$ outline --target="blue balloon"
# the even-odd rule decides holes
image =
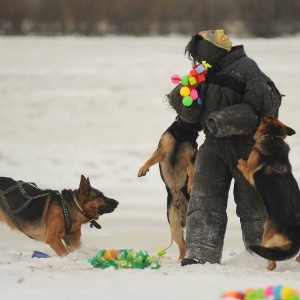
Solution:
[[[278,285],[274,287],[273,293],[275,297],[276,300],[282,300],[282,298],[280,293],[283,287],[282,285]]]

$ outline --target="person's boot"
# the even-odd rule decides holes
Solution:
[[[182,266],[183,266],[195,264],[205,264],[206,262],[204,260],[196,258],[184,258],[183,260],[182,258],[181,265]]]

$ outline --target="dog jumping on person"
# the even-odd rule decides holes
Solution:
[[[255,143],[247,161],[240,159],[238,162],[238,168],[250,183],[254,186],[264,202],[269,216],[264,225],[264,231],[261,245],[250,245],[249,249],[268,260],[268,269],[273,271],[276,267],[276,261],[280,261],[289,259],[297,255],[300,249],[300,194],[299,187],[292,173],[292,168],[288,156],[290,149],[284,139],[288,136],[294,135],[295,131],[291,128],[285,125],[274,116],[270,115],[263,115],[259,126],[254,135]],[[300,256],[298,255],[295,261],[300,262]]]
[[[172,240],[176,242],[179,248],[179,260],[183,259],[185,255],[185,244],[184,231],[186,224],[186,217],[194,173],[194,164],[197,152],[197,142],[198,132],[190,130],[183,125],[180,119],[178,118],[161,136],[157,149],[138,171],[138,177],[144,176],[154,164],[159,163],[160,174],[167,191],[167,217],[171,232]]]
[[[81,175],[80,185],[78,189],[70,190],[64,189],[61,193],[53,190],[41,190],[33,183],[28,183],[21,181],[16,181],[11,178],[4,177],[0,177],[0,221],[4,222],[13,229],[18,229],[32,239],[45,242],[55,251],[58,256],[66,256],[68,253],[77,249],[81,246],[81,230],[82,224],[90,223],[99,229],[102,227],[95,221],[102,215],[113,212],[118,205],[117,201],[107,197],[99,190],[92,187],[89,179]]]

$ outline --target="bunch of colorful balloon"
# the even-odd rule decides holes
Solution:
[[[88,260],[95,268],[101,268],[103,269],[112,266],[116,269],[121,268],[133,268],[144,269],[145,267],[149,267],[152,269],[157,269],[161,267],[158,261],[152,257],[148,255],[147,251],[142,251],[136,252],[131,249],[127,250],[128,249],[116,250],[110,249],[108,250],[100,250],[97,255],[92,258]]]
[[[266,299],[279,300],[300,300],[300,295],[298,291],[289,286],[286,286],[279,285],[275,286],[268,286],[267,288],[263,289],[249,289],[244,292],[242,291],[238,291],[234,290],[223,294],[221,298],[222,299],[229,299],[252,300],[262,300]]]
[[[198,104],[202,104],[202,101],[198,94],[197,90],[196,89],[197,84],[206,80],[205,75],[208,71],[208,68],[212,68],[210,67],[212,66],[205,61],[201,61],[203,63],[194,65],[188,75],[181,76],[177,74],[173,74],[171,78],[171,80],[174,84],[178,84],[180,83],[184,86],[180,89],[180,93],[183,98],[182,102],[183,104],[184,105],[188,107],[192,105],[193,101],[197,101]]]

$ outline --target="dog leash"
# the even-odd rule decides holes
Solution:
[[[79,210],[84,216],[91,224],[91,225],[96,227],[97,229],[101,229],[101,228],[100,224],[97,223],[95,219],[90,216],[87,212],[85,212],[79,204],[77,200],[73,191],[71,192],[75,203]]]

